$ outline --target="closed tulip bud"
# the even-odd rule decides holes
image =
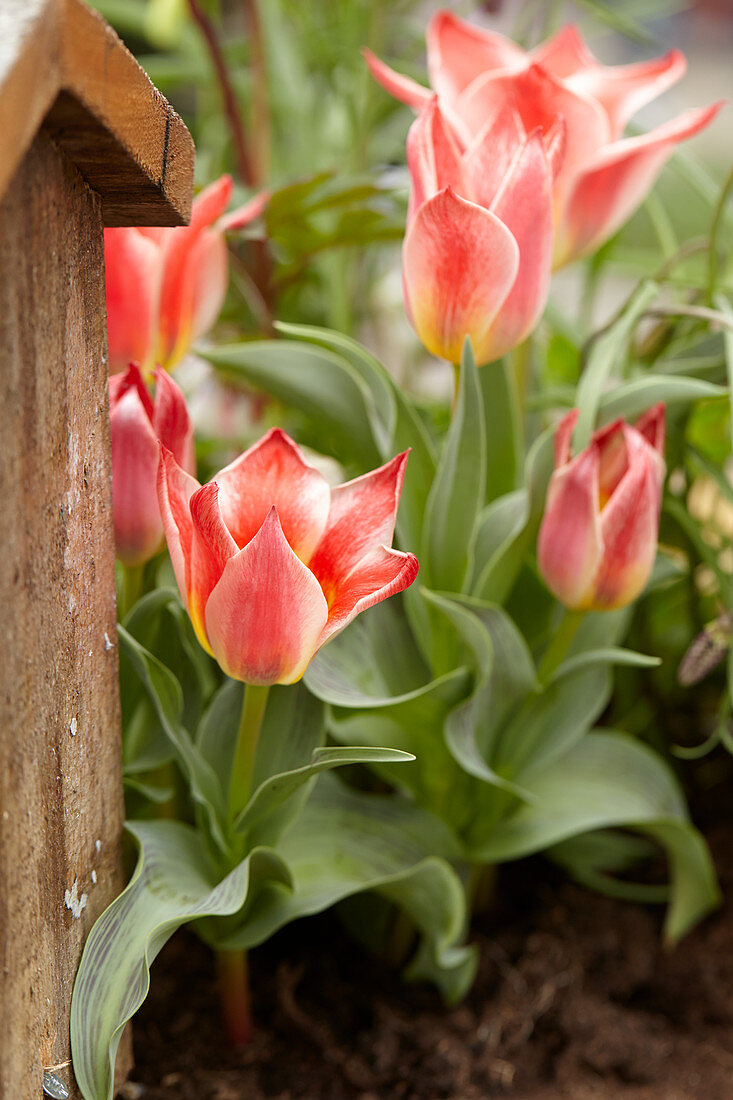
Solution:
[[[161,516],[179,588],[200,642],[229,676],[249,684],[266,685],[297,682],[317,650],[360,612],[412,584],[419,566],[414,555],[390,549],[408,453],[403,453],[375,471],[332,489],[320,472],[307,464],[294,442],[280,429],[274,429],[203,487],[181,467],[169,450],[162,446],[158,482]]]
[[[553,237],[552,166],[563,141],[562,123],[545,139],[539,130],[523,134],[512,111],[501,111],[477,139],[462,151],[454,129],[433,99],[415,121],[408,137],[407,155],[412,184],[407,230],[403,248],[403,281],[407,315],[429,351],[457,364],[465,338],[469,336],[479,365],[499,357],[522,341],[535,326],[544,308],[550,281]]]
[[[571,436],[579,413],[573,409],[559,424],[555,438],[555,468],[548,490],[546,508],[538,539],[538,567],[547,586],[560,602],[572,610],[607,610],[626,606],[638,596],[649,579],[656,555],[662,491],[665,476],[664,449],[665,419],[664,404],[651,408],[633,427],[621,419],[595,433],[588,447],[571,460],[570,453]]]
[[[159,440],[168,447],[185,471],[195,470],[193,431],[183,395],[179,388],[166,372],[157,369],[155,399],[151,399],[138,366],[131,364],[125,374],[117,374],[109,379],[110,426],[112,461],[113,515],[117,557],[128,567],[144,564],[160,549],[163,542],[163,527],[157,495],[157,473],[159,458]]]
[[[681,141],[691,138],[713,120],[723,102],[689,111],[641,136],[623,137],[626,122],[641,108],[681,78],[686,68],[685,56],[677,49],[650,61],[620,66],[604,66],[592,55],[575,26],[568,25],[529,53],[504,36],[472,24],[445,10],[432,17],[426,34],[429,78],[443,111],[454,125],[462,150],[469,148],[502,111],[511,110],[523,135],[528,136],[539,128],[545,138],[561,118],[567,131],[561,166],[554,174],[552,187],[555,219],[555,267],[598,249],[631,215],[647,195],[661,169]],[[426,109],[432,91],[394,71],[365,50],[371,73],[392,95],[419,111]]]
[[[130,361],[139,362],[146,377],[157,363],[167,370],[173,369],[197,339],[208,331],[217,319],[225,297],[228,283],[228,257],[224,234],[225,230],[243,227],[263,212],[268,196],[263,192],[239,210],[225,215],[233,190],[232,177],[224,176],[200,193],[194,201],[189,226],[168,228],[111,228],[105,230],[106,292],[110,374],[124,370]]]

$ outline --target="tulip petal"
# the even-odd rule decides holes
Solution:
[[[656,98],[680,79],[686,71],[686,58],[680,50],[673,49],[661,57],[644,62],[620,66],[606,66],[596,63],[569,77],[568,85],[578,91],[592,97],[602,104],[609,117],[613,136],[619,136],[630,118],[647,103]]]
[[[664,456],[666,427],[665,420],[665,404],[661,402],[651,407],[636,422],[634,427],[652,446],[660,455]]]
[[[613,493],[628,469],[629,461],[627,438],[628,427],[622,417],[621,418],[594,433],[593,439],[598,449],[599,459],[599,504],[602,509]]]
[[[413,554],[401,552],[382,546],[365,557],[351,573],[341,582],[329,609],[327,622],[323,629],[318,642],[319,647],[341,630],[361,612],[408,587],[414,580],[418,571],[418,560]]]
[[[542,66],[550,75],[559,80],[567,78],[576,73],[598,65],[597,60],[588,48],[578,28],[573,24],[567,24],[545,42],[530,51],[530,57],[533,62]]]
[[[595,100],[572,90],[553,78],[540,65],[533,65],[514,73],[489,73],[479,77],[463,91],[456,104],[456,112],[472,133],[477,133],[506,106],[512,106],[517,112],[527,134],[538,128],[547,136],[560,115],[564,118],[567,128],[565,152],[555,185],[556,192],[562,196],[576,171],[610,140],[610,125],[605,111]]]
[[[157,368],[155,372],[156,386],[155,401],[151,417],[154,434],[173,454],[179,465],[189,473],[195,472],[195,461],[193,437],[193,427],[182,392],[167,372]]]
[[[194,233],[187,228],[172,230],[164,245],[164,269],[161,290],[158,323],[159,327],[157,358],[167,369],[172,369],[186,353],[194,340],[205,333],[216,321],[225,297],[228,284],[228,254],[223,235],[217,230],[203,228]]]
[[[574,408],[562,417],[556,429],[554,437],[554,462],[555,468],[566,465],[570,461],[572,437],[580,414],[580,409]]]
[[[721,102],[705,108],[689,110],[673,120],[642,136],[619,141],[602,150],[577,178],[569,194],[562,224],[558,232],[555,266],[594,250],[614,233],[631,215],[647,194],[658,174],[678,143],[693,136],[710,123],[722,106]]]
[[[198,481],[182,469],[168,448],[158,443],[160,455],[158,470],[158,499],[163,527],[176,579],[185,607],[189,609],[190,569],[190,560],[193,537],[193,524],[190,508],[190,500],[195,491],[200,488]]]
[[[571,608],[586,608],[593,591],[593,581],[601,560],[602,548],[598,503],[598,476],[599,460],[597,447],[592,444],[568,464],[555,471],[550,481],[544,517],[539,533],[537,553],[539,569],[549,589],[562,603]]]
[[[552,175],[540,132],[534,131],[517,153],[513,166],[508,173],[491,209],[512,234],[519,248],[519,266],[515,281],[494,322],[492,329],[492,357],[497,358],[516,346],[532,331],[544,310],[550,283],[553,247],[553,208]]]
[[[656,556],[661,496],[660,459],[658,454],[634,429],[626,427],[625,432],[628,451],[628,468],[601,513],[600,522],[604,549],[602,561],[594,583],[593,605],[594,609],[610,609],[625,606],[638,596],[649,578]]]
[[[439,191],[449,186],[464,194],[461,154],[455,139],[438,106],[438,100],[435,96],[411,125],[407,138],[407,162],[411,179],[410,208],[408,214],[408,226],[416,209]]]
[[[110,374],[125,369],[130,361],[140,362],[146,371],[152,367],[154,359],[154,330],[162,272],[162,261],[159,246],[135,228],[110,228],[104,231],[105,251],[106,297]]]
[[[384,89],[401,102],[418,110],[427,105],[433,97],[434,93],[411,79],[393,70],[378,58],[369,50],[365,48],[362,52],[372,75]]]
[[[376,551],[382,544],[391,544],[409,451],[404,452],[379,468],[331,490],[330,509],[326,529],[310,564],[310,568],[318,580],[330,604],[340,584],[358,565],[362,559]]]
[[[516,69],[526,64],[526,52],[503,35],[477,27],[448,11],[442,10],[433,15],[427,27],[426,36],[428,69],[431,85],[438,95],[450,103],[479,75],[495,70]]]
[[[263,190],[255,195],[246,203],[234,211],[219,218],[217,228],[223,232],[244,228],[263,214],[271,196],[271,191]]]
[[[330,489],[321,472],[307,464],[293,440],[279,428],[273,428],[253,446],[218,474],[216,479],[220,490],[220,505],[225,524],[238,546],[243,548],[260,529],[273,505],[277,508],[280,525],[288,542],[298,557],[308,563],[325,529],[329,515]]]
[[[156,477],[158,462],[158,446],[148,413],[134,384],[125,388],[118,396],[111,411],[111,439],[113,514],[117,557],[127,566],[137,566],[150,559],[162,544],[163,530],[156,490]]]
[[[203,189],[193,200],[190,223],[188,227],[184,227],[183,232],[193,233],[205,227],[212,226],[225,211],[231,200],[233,189],[233,181],[231,176],[224,175]]]
[[[292,683],[301,677],[317,648],[328,613],[326,601],[315,577],[293,552],[282,531],[276,509],[272,508],[261,528],[245,547],[227,561],[220,579],[208,599],[205,614],[206,630],[213,654],[224,671],[233,678],[252,684]]]
[[[515,281],[519,265],[519,249],[511,233],[494,214],[457,196],[451,188],[446,188],[422,205],[416,212],[403,243],[403,274],[408,313],[421,340],[430,352],[458,363],[465,338],[470,335],[477,363],[488,362],[492,354],[491,325]]]
[[[518,150],[526,140],[525,131],[518,113],[511,105],[506,105],[495,115],[472,141],[463,155],[463,173],[467,183],[466,197],[486,208],[490,207],[516,156]]]
[[[131,362],[124,374],[119,373],[108,378],[110,413],[111,416],[118,401],[130,390],[135,390],[149,421],[153,419],[153,403],[137,363]]]
[[[190,500],[190,511],[193,524],[189,566],[189,603],[188,608],[192,624],[201,643],[208,652],[212,653],[205,626],[205,610],[209,596],[221,577],[228,560],[238,553],[238,547],[223,521],[218,501],[219,488],[216,482],[211,482],[195,491]]]

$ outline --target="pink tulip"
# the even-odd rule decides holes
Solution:
[[[435,96],[419,114],[408,135],[407,157],[412,183],[407,230],[403,248],[403,282],[407,314],[424,344],[433,353],[458,363],[465,336],[470,336],[478,364],[498,358],[521,342],[535,326],[544,308],[550,281],[553,236],[552,173],[565,140],[562,123],[543,136],[538,127],[528,135],[520,130],[513,112],[501,111],[475,141],[462,150],[452,125],[443,117]]]
[[[125,374],[117,374],[109,379],[109,393],[113,488],[113,514],[117,556],[127,566],[142,565],[159,550],[163,542],[163,529],[156,489],[160,439],[187,472],[195,469],[193,433],[184,398],[179,388],[166,372],[157,369],[155,400],[151,400],[138,366],[131,364]]]
[[[223,214],[231,198],[233,187],[231,176],[223,176],[194,199],[190,225],[176,228],[114,228],[105,230],[106,291],[110,374],[125,369],[129,361],[139,362],[147,376],[157,362],[167,370],[173,369],[195,341],[214,324],[222,307],[228,284],[228,258],[224,232],[229,229],[240,228],[261,215],[268,198],[266,193],[259,194],[243,207],[229,215]]]
[[[453,125],[463,150],[469,148],[502,111],[511,110],[523,135],[530,135],[538,126],[546,136],[562,115],[567,134],[564,158],[553,182],[556,232],[555,267],[595,250],[627,220],[643,200],[678,143],[695,135],[712,121],[723,102],[688,111],[640,137],[623,138],[624,126],[634,113],[681,78],[687,65],[683,54],[677,49],[649,62],[620,66],[604,66],[592,55],[576,28],[571,25],[528,53],[500,34],[479,28],[444,10],[432,17],[426,34],[429,78],[444,113]],[[431,91],[399,74],[365,50],[371,73],[392,95],[420,111],[430,102]]]
[[[555,469],[549,485],[545,512],[538,539],[538,568],[549,589],[567,608],[583,610],[606,610],[626,606],[640,594],[650,576],[656,553],[662,491],[665,474],[664,452],[665,410],[662,403],[652,408],[632,427],[621,419],[594,433],[590,445],[574,458],[570,458],[571,438],[579,411],[573,410],[560,421],[555,438]]]
[[[281,429],[274,429],[203,487],[182,469],[168,449],[162,445],[157,490],[164,528],[179,588],[200,642],[230,677],[252,684],[293,683],[300,678],[317,650],[360,612],[412,584],[419,566],[414,555],[390,549],[408,453],[403,453],[373,472],[331,489],[322,474],[306,463],[295,443]]]

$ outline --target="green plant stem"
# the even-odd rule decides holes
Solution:
[[[223,1022],[229,1039],[234,1047],[246,1047],[251,1040],[252,1032],[251,1002],[249,984],[248,958],[246,950],[241,949],[232,951],[222,950],[216,952],[216,957],[220,999]]]
[[[552,674],[562,662],[578,630],[586,615],[586,611],[577,611],[566,609],[558,627],[547,647],[540,662],[538,670],[538,678],[542,684],[546,684]]]
[[[142,564],[137,566],[122,566],[122,582],[118,610],[118,616],[121,622],[124,619],[143,593],[144,570],[146,566]]]
[[[710,232],[708,256],[708,280],[707,293],[709,304],[713,304],[716,289],[720,259],[718,251],[718,242],[720,229],[723,221],[726,204],[733,188],[733,168],[724,182],[714,213]]]
[[[269,686],[247,684],[245,688],[243,705],[230,783],[228,803],[229,820],[233,821],[246,804],[250,791],[256,750],[269,692]]]

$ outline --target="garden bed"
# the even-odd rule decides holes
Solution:
[[[505,1095],[520,1100],[584,1100],[590,1098],[649,1100],[728,1100],[733,1094],[733,820],[723,802],[708,817],[707,832],[725,895],[725,905],[668,954],[660,945],[660,911],[601,897],[570,883],[541,859],[521,862],[500,872],[498,910],[478,924],[474,935],[482,950],[478,980],[465,1003],[447,1011],[429,989],[402,986],[392,971],[356,950],[332,915],[298,923],[251,954],[257,1030],[251,1047],[240,1054],[227,1048],[222,1035],[210,955],[189,932],[178,933],[153,969],[152,992],[137,1020],[135,1034],[136,1067],[125,1095],[153,1100],[358,1100],[472,1100]]]

